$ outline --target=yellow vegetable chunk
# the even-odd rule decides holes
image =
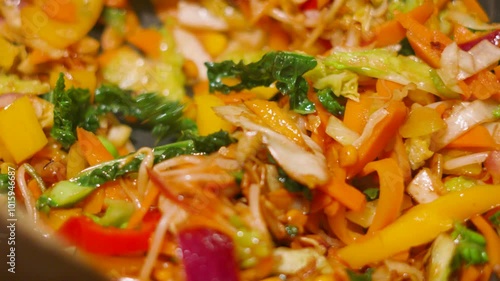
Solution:
[[[359,240],[341,249],[337,252],[337,256],[352,268],[360,268],[369,264],[379,262],[396,254],[416,246],[422,245],[431,242],[440,234],[450,230],[455,222],[462,222],[474,215],[483,213],[500,205],[500,185],[479,185],[462,191],[450,192],[429,203],[417,205],[404,214],[391,224],[372,235]]]
[[[200,135],[203,136],[222,130],[229,130],[232,128],[231,124],[216,115],[212,108],[217,106],[221,106],[225,105],[223,101],[216,96],[208,94],[202,94],[194,96],[194,102],[196,106],[197,110],[196,122]]]
[[[446,125],[436,110],[426,107],[417,107],[411,111],[406,121],[401,127],[399,131],[402,137],[406,138],[410,138],[423,136],[431,134],[445,127]]]
[[[7,70],[11,68],[14,62],[14,61],[19,53],[19,49],[14,46],[14,45],[6,40],[2,37],[0,37],[0,50],[2,50],[2,55],[0,55],[0,68]]]
[[[25,96],[16,100],[11,104],[0,111],[0,141],[6,150],[12,157],[15,162],[19,163],[29,158],[46,145],[48,141],[37,118],[35,111],[28,97]]]

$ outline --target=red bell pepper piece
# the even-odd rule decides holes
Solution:
[[[90,218],[86,216],[79,216],[68,219],[57,232],[61,235],[70,243],[85,251],[92,253],[106,255],[124,255],[144,252],[148,250],[149,246],[149,238],[155,229],[161,213],[155,212],[150,212],[145,217],[139,229],[124,229],[113,227],[105,227],[96,223]]]

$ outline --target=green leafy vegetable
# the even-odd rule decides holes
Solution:
[[[406,13],[412,10],[423,3],[423,0],[391,0],[389,1],[388,10],[388,18],[390,19],[394,18],[395,13],[398,12]]]
[[[463,262],[469,265],[486,263],[488,260],[488,256],[486,252],[486,241],[484,237],[479,233],[475,231],[469,229],[465,226],[461,224],[457,223],[454,228],[454,230],[451,235],[454,240],[458,242],[456,250],[455,263],[459,264]]]
[[[334,95],[332,90],[327,88],[328,89],[324,89],[317,92],[318,98],[318,99],[328,112],[338,117],[343,116],[345,109],[346,100],[343,96],[337,97]]]
[[[457,176],[459,177],[455,177],[448,180],[444,183],[444,186],[447,191],[460,191],[474,186],[477,184],[475,179],[470,178],[463,176]]]
[[[195,150],[199,152],[203,152],[208,154],[217,151],[221,147],[226,146],[236,141],[235,139],[231,137],[229,133],[226,131],[221,130],[217,132],[211,134],[207,136],[200,136],[195,132],[191,130],[186,130],[181,133],[179,140],[192,140],[194,143]]]
[[[76,127],[80,126],[89,131],[95,131],[99,126],[97,117],[94,112],[90,107],[90,93],[88,90],[72,88],[65,91],[64,75],[61,73],[54,89],[51,95],[54,106],[54,124],[50,135],[62,144],[65,149],[69,148],[76,140]]]
[[[231,91],[240,91],[244,89],[249,89],[260,86],[269,86],[274,83],[279,91],[284,94],[290,96],[290,107],[295,111],[304,114],[315,112],[314,104],[306,98],[309,87],[307,82],[303,76],[306,72],[314,68],[317,63],[314,57],[290,52],[268,52],[259,61],[246,64],[241,61],[237,63],[229,60],[218,63],[208,62],[204,64],[207,66],[207,74],[209,81],[210,91],[220,91],[227,94]],[[239,83],[234,85],[226,85],[223,81],[224,78],[235,78],[239,79]]]
[[[183,129],[179,127],[179,121],[182,116],[183,107],[178,101],[172,101],[161,95],[154,93],[146,93],[134,96],[132,91],[124,90],[116,86],[108,85],[103,85],[96,90],[95,95],[95,99],[96,113],[101,115],[110,112],[122,117],[129,124],[134,125],[138,125],[144,128],[148,128],[152,130],[152,134],[159,140],[171,134],[177,133]]]
[[[423,62],[404,56],[399,55],[395,52],[387,49],[374,49],[349,52],[334,52],[322,61],[326,66],[330,66],[340,70],[349,70],[365,76],[389,80],[401,84],[405,85],[413,83],[420,89],[434,94],[440,96],[450,98],[456,98],[460,94],[436,88],[434,77],[431,77],[431,73],[435,70]]]
[[[495,226],[497,227],[500,226],[500,211],[498,211],[493,214],[493,215],[489,217],[489,221]]]
[[[306,186],[294,180],[288,176],[284,170],[280,167],[278,167],[278,179],[284,186],[284,188],[290,192],[298,193],[302,193],[306,199],[311,200],[312,200],[312,193],[310,189]]]
[[[398,52],[398,54],[405,56],[415,55],[415,53],[407,38],[405,37],[404,39],[400,41],[401,48]]]
[[[364,272],[366,273],[357,273],[353,271],[348,269],[347,272],[348,275],[350,280],[353,281],[371,281],[372,279],[373,268],[369,268]]]
[[[358,84],[358,75],[350,70],[341,70],[325,64],[323,60],[318,60],[318,65],[312,70],[306,73],[305,77],[311,81],[314,88],[319,90],[330,89],[336,97],[342,97],[351,99],[355,101],[359,101]]]

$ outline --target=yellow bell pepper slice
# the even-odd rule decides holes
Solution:
[[[199,135],[204,136],[222,130],[228,131],[232,129],[232,125],[228,122],[216,115],[212,108],[217,106],[221,106],[225,105],[223,101],[215,95],[207,94],[200,94],[194,96],[194,103],[197,109],[196,122],[198,129]]]
[[[76,10],[76,17],[73,22],[64,22],[50,17],[42,7],[44,3],[36,3],[33,5],[26,5],[21,10],[21,20],[23,28],[24,37],[28,39],[32,44],[40,48],[40,40],[49,44],[52,48],[64,49],[85,37],[95,24],[99,17],[103,8],[103,0],[95,0],[91,1],[83,0],[72,0]],[[59,5],[57,1],[52,1],[53,6],[52,10],[57,11],[66,7],[62,5]]]
[[[32,156],[46,145],[48,141],[37,118],[36,114],[31,102],[27,96],[24,96],[14,101],[14,102],[0,111],[0,143],[3,144],[6,151],[13,159],[17,163],[24,161]]]
[[[19,53],[19,48],[18,48],[13,44],[5,39],[5,38],[0,36],[0,50],[2,50],[2,54],[0,57],[0,69],[9,70],[12,66],[15,60]]]
[[[448,193],[429,203],[417,205],[400,217],[394,222],[378,232],[371,236],[358,239],[355,243],[348,245],[337,252],[337,256],[343,261],[353,268],[360,268],[371,263],[376,263],[408,249],[412,247],[422,245],[435,239],[439,234],[450,230],[455,222],[465,220],[476,214],[480,214],[500,205],[500,185],[480,185],[462,191],[452,192]]]

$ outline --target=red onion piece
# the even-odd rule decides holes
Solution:
[[[496,150],[491,152],[486,160],[485,159],[484,165],[487,171],[491,174],[493,182],[493,184],[499,184],[500,182],[500,150]]]
[[[471,49],[477,44],[483,40],[487,40],[493,44],[498,47],[500,47],[500,30],[496,30],[483,36],[479,38],[463,43],[459,45],[460,48],[465,51],[469,51]]]
[[[8,93],[4,94],[0,94],[0,109],[5,107],[9,105],[15,101],[17,99],[23,96],[22,94],[14,93]]]
[[[192,228],[183,230],[179,234],[180,247],[182,251],[182,257],[185,269],[187,281],[235,281],[239,280],[233,242],[227,235],[213,229],[205,228]]]

